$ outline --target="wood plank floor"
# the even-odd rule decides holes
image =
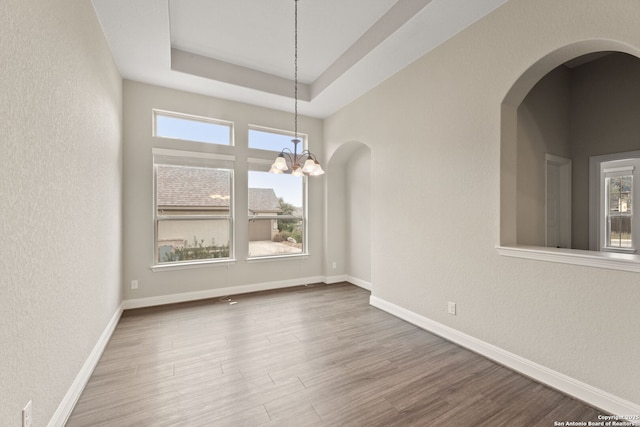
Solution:
[[[368,304],[369,293],[353,285],[342,284],[301,287],[165,306],[126,311],[66,426],[463,426],[553,426],[555,421],[595,421],[599,412],[594,409],[377,309]]]

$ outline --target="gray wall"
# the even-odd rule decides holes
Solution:
[[[571,73],[568,68],[560,66],[546,76],[532,89],[518,109],[517,185],[517,242],[522,245],[545,246],[545,152],[566,158],[570,157],[570,136],[569,131],[571,94],[570,89]]]
[[[324,209],[323,196],[324,177],[310,177],[308,182],[309,236],[309,256],[305,258],[283,259],[272,261],[247,262],[248,251],[247,158],[260,156],[259,150],[249,150],[247,144],[248,126],[255,125],[286,130],[293,128],[293,114],[249,105],[125,80],[124,87],[124,296],[127,301],[145,298],[180,298],[178,294],[209,292],[241,286],[267,285],[280,286],[297,283],[304,284],[307,278],[315,280],[324,276],[323,258]],[[235,124],[235,172],[234,176],[236,262],[232,264],[167,271],[151,271],[150,267],[153,263],[153,228],[152,147],[186,150],[201,150],[202,144],[186,142],[179,145],[174,141],[152,137],[152,112],[153,108],[231,121]],[[311,151],[319,155],[323,152],[322,120],[303,117],[299,117],[299,132],[307,134]],[[232,152],[212,145],[206,149],[226,153]],[[139,281],[139,289],[131,290],[129,284],[134,279]]]
[[[640,345],[636,308],[640,303],[640,290],[636,273],[499,256],[495,247],[510,228],[501,225],[501,212],[515,213],[515,203],[501,206],[501,201],[513,201],[511,194],[501,198],[503,190],[511,191],[501,180],[501,164],[509,165],[517,138],[502,146],[502,132],[516,133],[502,123],[503,102],[521,76],[537,75],[527,90],[544,75],[568,59],[566,46],[576,44],[575,56],[588,49],[599,50],[611,40],[640,55],[640,24],[636,0],[624,0],[614,3],[601,0],[510,0],[491,14],[460,33],[325,121],[325,140],[328,156],[352,141],[364,141],[371,147],[372,255],[372,280],[373,296],[627,400],[640,404],[640,387],[635,376]],[[447,315],[447,301],[457,302],[458,315]],[[393,228],[400,218],[406,226]],[[623,352],[614,343],[625,343]],[[525,97],[519,91],[513,98]]]
[[[325,255],[325,269],[328,282],[342,281],[349,278],[364,287],[370,287],[371,262],[371,217],[376,214],[371,211],[371,149],[361,141],[348,141],[326,156],[328,160],[327,167],[327,176],[325,192],[326,208],[325,219],[326,223],[324,247]]]
[[[64,1],[4,0],[0,3],[0,180],[1,217],[0,231],[0,426],[21,426],[21,410],[29,400],[33,401],[34,426],[44,426],[49,422],[109,322],[118,311],[121,300],[121,180],[122,146],[121,140],[122,82],[90,2]]]
[[[353,153],[346,164],[346,177],[347,187],[346,192],[347,208],[345,212],[346,218],[348,238],[347,265],[348,276],[354,281],[366,286],[371,284],[371,234],[375,231],[371,229],[371,171],[371,151],[369,147],[363,146]],[[402,227],[401,220],[395,224]],[[390,203],[394,202],[391,197]]]

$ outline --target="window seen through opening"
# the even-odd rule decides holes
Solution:
[[[633,175],[625,175],[618,177],[606,178],[606,186],[608,206],[607,207],[607,225],[606,238],[607,246],[613,248],[632,248],[632,225],[633,205],[632,201],[633,179]]]

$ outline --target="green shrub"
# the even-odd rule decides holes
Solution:
[[[165,254],[163,262],[171,262],[202,259],[221,258],[229,257],[230,251],[229,244],[223,245],[215,245],[215,240],[212,239],[212,244],[208,246],[204,246],[204,239],[198,241],[194,235],[193,244],[191,247],[185,239],[183,248],[176,248],[170,253]]]

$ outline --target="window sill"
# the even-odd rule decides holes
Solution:
[[[614,253],[631,254],[635,254],[637,249],[633,248],[612,248],[606,247],[601,249],[603,250],[601,251],[608,253]]]
[[[187,262],[183,263],[161,264],[153,265],[149,267],[153,272],[168,271],[201,268],[224,266],[236,263],[236,259],[223,259],[225,260],[205,261]]]
[[[245,260],[249,263],[260,262],[266,262],[282,260],[305,259],[309,257],[309,253],[302,253],[300,254],[281,255],[263,256],[253,257],[249,257]]]
[[[496,246],[496,249],[500,255],[504,256],[544,261],[608,269],[635,272],[640,272],[640,255],[606,252],[602,252],[572,249],[539,247],[527,246]]]

